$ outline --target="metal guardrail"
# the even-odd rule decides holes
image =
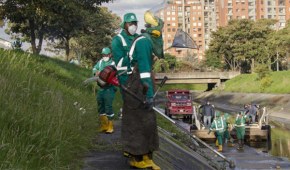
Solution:
[[[186,129],[180,125],[175,121],[164,114],[161,110],[161,109],[154,107],[153,109],[164,117],[172,123],[177,127],[190,138],[192,142],[195,146],[194,150],[198,151],[200,155],[207,159],[212,160],[211,158],[206,158],[208,157],[204,154],[203,153],[202,149],[206,148],[207,149],[213,152],[220,158],[224,161],[228,163],[230,168],[234,168],[235,167],[235,163],[231,160],[228,159],[223,155],[214,149],[206,143],[200,139],[196,136],[192,134]],[[226,167],[224,166],[220,167],[216,169],[224,169],[221,167]],[[203,147],[201,150],[197,148],[200,148]],[[167,134],[170,134],[170,132],[167,132]]]

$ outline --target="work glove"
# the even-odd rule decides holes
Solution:
[[[154,101],[152,97],[150,98],[146,98],[145,107],[144,108],[149,111],[151,111],[152,110],[154,105]]]

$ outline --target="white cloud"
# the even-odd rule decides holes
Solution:
[[[138,31],[140,31],[143,27],[144,29],[144,15],[145,11],[149,10],[163,3],[164,0],[116,0],[110,3],[105,3],[101,5],[108,7],[113,13],[114,13],[121,17],[121,19],[123,19],[123,15],[130,12],[135,13],[139,22],[138,25]]]

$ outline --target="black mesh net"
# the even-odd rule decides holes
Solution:
[[[191,38],[189,34],[185,32],[180,29],[178,29],[176,33],[171,47],[180,48],[185,48],[198,49],[198,47],[194,40]]]

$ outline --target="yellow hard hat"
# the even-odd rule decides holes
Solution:
[[[150,24],[155,27],[158,26],[158,21],[154,16],[152,13],[153,12],[147,11],[146,11],[144,15],[144,19],[147,24]]]

